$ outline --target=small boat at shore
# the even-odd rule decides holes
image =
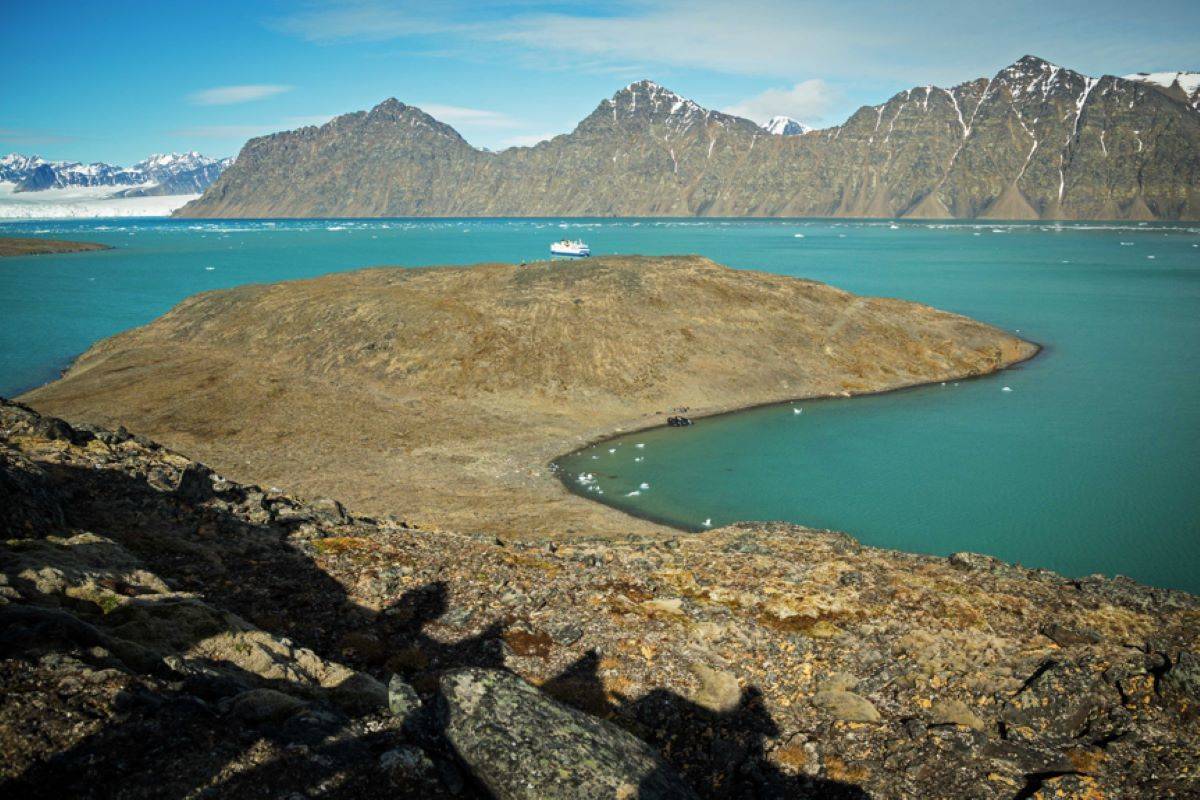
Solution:
[[[581,240],[572,240],[564,239],[550,244],[550,251],[552,255],[577,258],[584,257],[591,257],[590,247]]]

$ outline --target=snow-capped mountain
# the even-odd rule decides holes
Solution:
[[[769,122],[762,126],[764,130],[774,135],[781,135],[785,136],[805,134],[814,128],[787,116],[773,116]]]
[[[62,161],[49,161],[35,155],[10,154],[0,159],[0,181],[15,183],[14,193],[73,187],[94,187],[99,186],[130,187],[115,193],[119,196],[137,196],[171,194],[192,194],[201,192],[211,184],[233,159],[212,159],[193,151],[188,153],[155,154],[131,167],[126,167],[98,162],[90,164]]]
[[[1157,72],[1151,73],[1141,72],[1124,76],[1128,80],[1132,80],[1159,86],[1171,93],[1179,92],[1192,108],[1200,111],[1200,72],[1178,71],[1180,72]]]

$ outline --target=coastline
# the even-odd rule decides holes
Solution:
[[[278,284],[248,286],[197,295],[150,324],[99,342],[76,360],[64,378],[21,396],[46,414],[138,431],[244,482],[281,486],[308,497],[336,497],[361,514],[401,513],[424,528],[476,531],[530,539],[673,534],[677,529],[633,518],[565,491],[546,464],[594,440],[660,424],[666,409],[687,405],[705,416],[808,397],[892,390],[993,372],[1037,353],[1038,346],[989,325],[918,303],[853,295],[830,285],[758,271],[729,269],[697,256],[641,257],[600,257],[568,272],[550,262],[433,269],[370,269]],[[428,337],[427,330],[465,328],[473,337]],[[320,341],[291,338],[289,331],[319,327]],[[127,383],[128,368],[149,369],[136,388]],[[340,413],[350,403],[358,403],[359,415]]]
[[[709,420],[774,407],[780,407],[798,403],[811,403],[859,399],[924,389],[949,381],[962,382],[986,379],[1020,367],[1047,351],[1047,344],[1027,339],[1021,339],[1036,348],[1029,355],[991,372],[915,383],[905,385],[848,394],[835,394],[812,395],[781,400],[775,400],[730,408],[705,409],[689,417],[694,420]],[[545,466],[570,495],[580,497],[629,517],[689,534],[705,533],[711,529],[680,524],[668,518],[623,507],[577,489],[569,474],[561,468],[561,462],[587,449],[643,432],[667,427],[665,422],[660,421],[627,429],[619,427],[612,432],[594,437],[577,447],[551,459]],[[766,522],[758,520],[740,520],[731,524]],[[787,524],[806,525],[799,521],[787,521]]]

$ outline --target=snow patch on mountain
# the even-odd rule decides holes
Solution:
[[[800,135],[811,131],[814,128],[787,116],[774,116],[767,123],[762,126],[764,130],[774,135],[790,136],[791,135]]]
[[[1194,71],[1181,71],[1171,72],[1140,72],[1124,76],[1125,79],[1159,86],[1168,89],[1178,85],[1193,108],[1200,110],[1200,72]]]

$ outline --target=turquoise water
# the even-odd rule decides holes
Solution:
[[[605,503],[688,527],[747,519],[780,519],[848,531],[867,544],[941,554],[968,549],[1070,574],[1121,573],[1159,586],[1200,589],[1200,226],[889,223],[824,221],[446,221],[0,223],[0,232],[104,241],[117,251],[0,260],[0,395],[43,383],[96,339],[151,319],[193,292],[251,282],[275,281],[376,264],[414,265],[538,259],[554,237],[581,236],[599,253],[700,253],[731,265],[814,278],[857,292],[918,300],[991,322],[1046,345],[1043,355],[1016,370],[982,380],[849,400],[799,403],[802,415],[785,406],[702,420],[691,429],[648,431],[569,458],[562,465],[572,474],[594,472]]]

